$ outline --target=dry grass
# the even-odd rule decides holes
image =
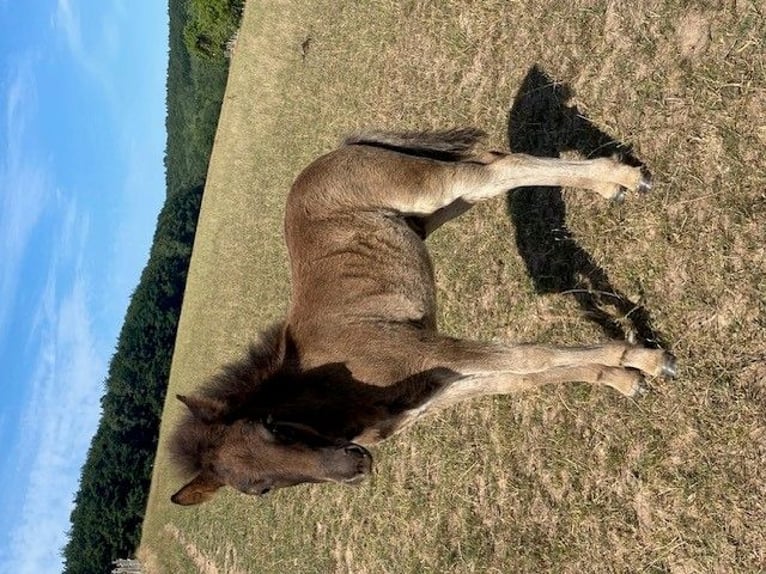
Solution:
[[[168,393],[191,390],[286,307],[288,276],[281,236],[280,210],[291,179],[314,156],[331,148],[345,132],[364,127],[412,128],[472,124],[488,129],[496,146],[507,146],[509,110],[533,65],[573,91],[572,106],[603,132],[632,144],[634,153],[650,166],[657,181],[655,194],[612,207],[584,194],[566,191],[566,244],[589,256],[588,274],[600,268],[613,289],[644,308],[654,330],[677,353],[683,370],[675,383],[652,381],[652,393],[637,403],[583,384],[478,402],[440,415],[377,449],[377,475],[357,489],[312,485],[280,492],[263,501],[228,492],[200,509],[174,509],[167,500],[179,483],[160,451],[141,546],[157,572],[195,572],[197,559],[210,560],[211,572],[751,572],[766,571],[766,170],[766,6],[761,2],[568,2],[539,0],[530,14],[529,3],[498,1],[250,1],[239,37],[209,177]],[[432,239],[444,329],[456,335],[524,341],[588,342],[605,339],[601,326],[585,318],[575,293],[538,293],[516,248],[515,233],[536,208],[512,218],[501,201],[482,205]],[[163,434],[179,412],[172,400],[167,406]],[[623,326],[636,323],[636,314],[616,319]],[[583,277],[584,290],[599,283]]]

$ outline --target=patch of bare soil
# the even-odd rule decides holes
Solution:
[[[137,557],[145,574],[160,574],[162,571],[159,565],[158,559],[155,553],[146,546],[141,546],[137,553]]]
[[[215,560],[197,547],[193,542],[189,541],[179,529],[171,524],[167,524],[164,529],[169,534],[177,541],[194,564],[200,574],[247,574],[246,572],[234,566],[231,562],[235,558],[233,549],[228,549],[225,554],[223,566],[219,568]]]
[[[709,18],[698,12],[692,11],[682,16],[678,21],[675,29],[678,46],[681,56],[689,60],[695,60],[705,53],[710,44],[711,38],[711,28]]]

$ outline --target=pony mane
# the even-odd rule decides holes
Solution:
[[[250,344],[244,357],[224,365],[219,372],[206,382],[196,394],[211,399],[220,401],[226,405],[226,412],[231,411],[235,406],[246,402],[257,393],[262,383],[283,367],[288,353],[287,345],[288,339],[285,322],[281,321],[271,326],[259,334],[259,340]]]
[[[287,340],[285,322],[278,322],[261,333],[258,341],[251,343],[244,357],[225,365],[194,394],[220,404],[222,421],[240,405],[249,402],[257,393],[263,382],[283,367],[287,351],[285,341]],[[211,424],[200,420],[187,410],[167,442],[172,463],[184,475],[198,474],[205,467],[207,455],[220,443],[223,432],[223,424]]]

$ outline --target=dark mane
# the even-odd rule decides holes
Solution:
[[[227,406],[227,411],[231,410],[236,406],[248,402],[258,391],[263,382],[283,367],[288,353],[286,342],[286,329],[284,321],[272,325],[261,333],[258,341],[251,343],[245,355],[240,359],[224,365],[219,372],[200,388],[198,394],[205,397],[221,401]]]
[[[252,343],[244,357],[225,366],[203,385],[198,395],[220,403],[224,417],[243,403],[250,403],[263,382],[276,372],[283,366],[285,357],[285,322],[279,322],[262,332],[257,342]],[[198,473],[205,467],[207,453],[212,451],[220,442],[223,428],[223,424],[204,424],[186,410],[174,432],[169,439],[168,446],[172,462],[183,475],[190,475]]]

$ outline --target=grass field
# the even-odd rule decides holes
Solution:
[[[173,507],[168,498],[182,482],[159,451],[139,555],[150,573],[664,572],[691,573],[766,572],[766,169],[766,5],[762,2],[594,1],[282,1],[250,0],[244,15],[214,149],[178,336],[168,396],[191,391],[286,309],[289,280],[281,232],[281,209],[291,180],[313,157],[332,148],[345,133],[364,127],[399,129],[475,125],[488,130],[493,145],[532,153],[598,155],[616,152],[645,161],[656,177],[654,194],[614,206],[570,190],[529,190],[480,206],[429,239],[436,265],[442,329],[457,336],[580,344],[630,331],[653,345],[661,342],[676,352],[682,370],[676,382],[650,381],[651,392],[639,401],[627,400],[608,390],[574,385],[479,401],[438,415],[376,449],[376,475],[357,488],[324,485],[290,488],[260,501],[228,491],[196,509]],[[163,438],[181,410],[171,397],[163,422]]]

